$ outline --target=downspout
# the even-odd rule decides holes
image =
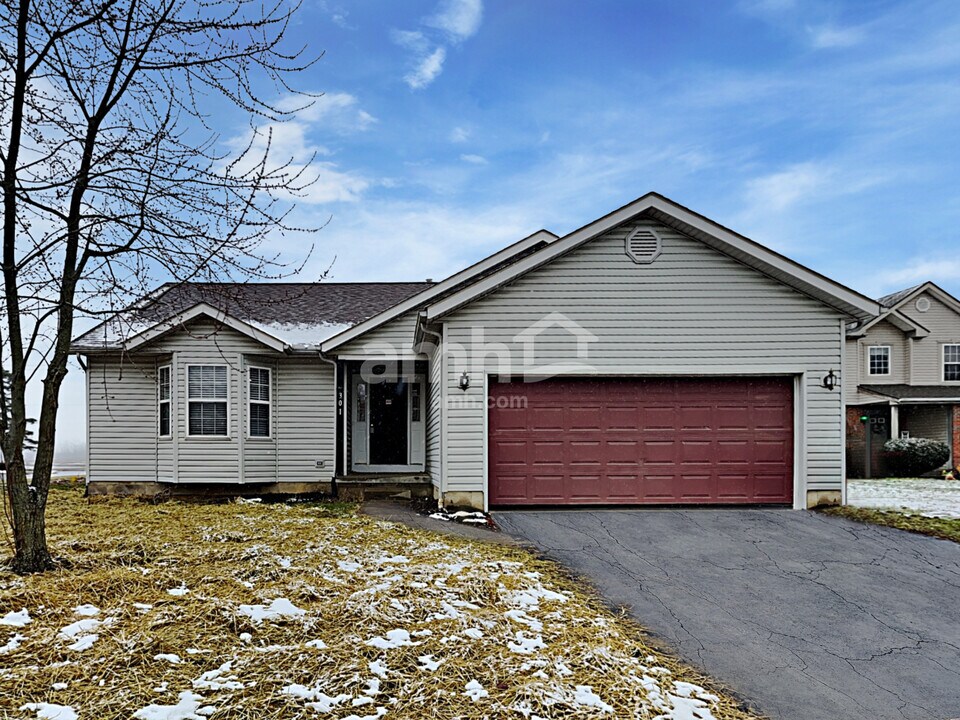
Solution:
[[[325,357],[322,351],[318,351],[318,356],[320,360],[333,366],[333,392],[334,424],[334,443],[333,466],[331,469],[331,493],[335,498],[337,495],[337,487],[336,470],[337,456],[339,451],[338,444],[338,431],[341,425],[340,418],[341,409],[338,403],[339,372],[339,368],[336,361]],[[345,432],[345,418],[344,420],[344,434]]]

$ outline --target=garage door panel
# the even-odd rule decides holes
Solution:
[[[793,491],[793,381],[789,378],[670,378],[664,379],[562,379],[530,383],[492,383],[488,428],[488,471],[490,504],[791,503]],[[525,399],[522,407],[515,406],[517,397]]]

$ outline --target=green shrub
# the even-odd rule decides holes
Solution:
[[[912,477],[922,475],[943,466],[948,460],[950,456],[949,446],[944,442],[925,438],[901,438],[887,441],[884,445],[883,454],[888,475],[892,477]]]

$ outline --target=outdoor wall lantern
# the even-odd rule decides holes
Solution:
[[[832,391],[837,387],[838,383],[838,378],[832,369],[830,369],[827,375],[822,378],[821,386],[828,390]]]
[[[459,389],[462,391],[466,391],[470,386],[470,379],[468,373],[465,371],[463,371],[459,379]]]

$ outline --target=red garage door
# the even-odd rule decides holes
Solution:
[[[780,504],[793,502],[793,381],[788,378],[564,379],[531,383],[511,382],[491,383],[488,433],[490,503],[495,505],[576,504]]]

